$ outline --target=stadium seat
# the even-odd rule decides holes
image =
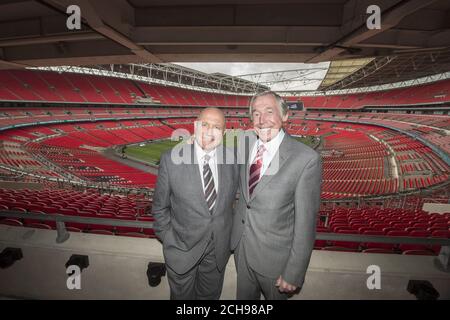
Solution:
[[[23,226],[22,222],[18,221],[20,220],[9,218],[3,218],[5,219],[0,219],[0,224],[4,225],[15,226]]]
[[[152,238],[156,238],[156,236],[154,230],[155,229],[149,228],[143,228],[143,233],[150,236]]]
[[[35,222],[35,223],[26,224],[25,226],[29,228],[41,229],[52,230],[52,227],[50,225],[42,223]]]
[[[450,231],[446,230],[436,230],[431,233],[431,237],[434,238],[438,238],[449,239],[450,237]],[[440,253],[441,247],[440,245],[431,245],[430,248],[436,255]]]
[[[361,252],[366,253],[370,253],[387,254],[394,254],[398,253],[393,250],[377,248],[368,248],[370,249],[365,249]]]
[[[420,250],[429,250],[429,246],[428,245],[410,244],[401,244],[397,247],[403,252],[407,251]],[[409,237],[414,237],[425,238],[430,236],[430,233],[427,231],[419,231],[415,230],[410,232],[409,233]]]
[[[144,234],[145,233],[133,232],[116,232],[116,235],[121,236],[131,237],[142,238],[150,238],[150,235]]]
[[[90,232],[88,233],[92,234],[107,235],[111,236],[115,234],[110,230],[102,229],[93,229],[88,231]]]
[[[328,251],[333,251],[350,252],[355,252],[355,253],[359,252],[359,249],[357,248],[346,247],[334,246],[329,246],[321,249],[321,250]]]
[[[368,249],[378,249],[382,250],[393,251],[395,247],[395,244],[388,243],[384,243],[366,242],[368,243],[363,243],[361,244],[363,248]],[[366,235],[383,236],[386,234],[382,231],[366,231],[362,234]]]
[[[421,250],[415,249],[417,250],[407,250],[402,252],[403,255],[421,255],[432,256],[436,254],[433,251],[424,249],[425,250]]]

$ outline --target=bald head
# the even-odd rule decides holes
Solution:
[[[204,109],[200,112],[200,113],[197,118],[197,121],[202,121],[202,119],[209,118],[219,121],[220,120],[221,125],[224,129],[225,125],[225,117],[223,111],[218,108],[213,107],[209,107]]]
[[[202,110],[197,119],[195,123],[195,135],[197,143],[206,151],[210,151],[219,145],[222,141],[223,135],[225,131],[225,118],[224,114],[219,108],[210,107]]]

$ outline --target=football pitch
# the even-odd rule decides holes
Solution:
[[[139,145],[131,146],[127,146],[125,150],[125,154],[132,157],[150,164],[158,165],[161,155],[164,151],[168,150],[175,146],[179,142],[168,139],[164,140],[147,143],[143,143]]]
[[[148,163],[155,165],[159,165],[159,161],[162,153],[165,151],[170,149],[180,142],[168,139],[166,140],[156,141],[133,146],[127,146],[125,149],[125,154],[131,157],[142,161]],[[294,137],[299,141],[307,145],[311,145],[315,142],[309,137],[302,138],[298,137]],[[228,139],[232,139],[237,134],[234,132],[227,132],[224,138],[225,146]]]

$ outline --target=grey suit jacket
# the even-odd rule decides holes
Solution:
[[[240,167],[240,197],[234,212],[231,249],[236,248],[241,240],[243,241],[248,264],[258,273],[270,278],[277,278],[281,275],[286,282],[299,286],[303,284],[315,240],[315,231],[317,215],[319,210],[322,178],[322,167],[320,155],[313,149],[297,141],[286,133],[277,153],[263,176],[254,190],[252,197],[249,197],[248,186],[249,165],[248,160],[248,154],[256,140],[254,139],[246,155],[246,164]],[[278,164],[278,169],[275,174],[268,175],[269,168],[273,171]]]
[[[228,157],[232,151],[222,146],[217,148],[218,162],[218,173],[219,187],[215,206],[212,214],[209,212],[205,198],[193,143],[182,147],[181,156],[185,152],[190,153],[187,163],[176,164],[171,157],[171,149],[161,155],[157,182],[152,205],[152,213],[155,219],[154,228],[156,234],[163,244],[163,250],[165,261],[173,270],[180,274],[187,272],[199,261],[213,233],[213,240],[215,244],[215,253],[219,271],[224,268],[230,256],[230,240],[232,220],[232,212],[238,185],[238,167],[234,164],[224,164],[223,158]]]

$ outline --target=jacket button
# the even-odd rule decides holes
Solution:
[[[241,221],[243,225],[245,222],[245,220],[243,219]]]
[[[251,208],[250,205],[247,205],[247,209],[250,209]]]

